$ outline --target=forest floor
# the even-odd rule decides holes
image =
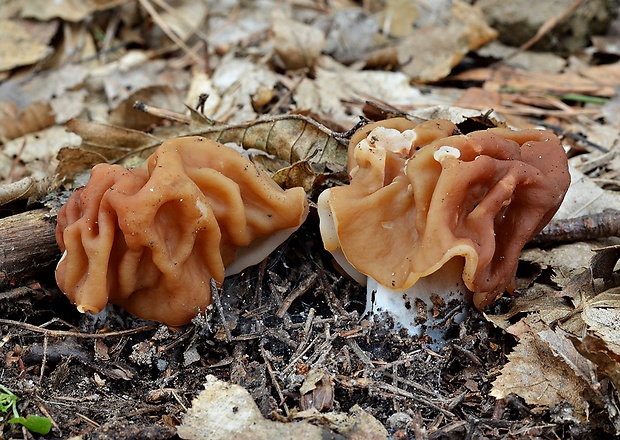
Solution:
[[[620,384],[620,299],[614,267],[619,257],[620,167],[620,45],[618,1],[574,1],[550,12],[545,2],[521,1],[532,11],[520,41],[511,41],[510,10],[494,6],[494,2],[425,1],[275,1],[119,0],[46,2],[13,0],[0,13],[6,35],[0,41],[0,242],[8,240],[10,218],[40,209],[50,218],[46,239],[34,233],[23,252],[35,260],[9,267],[6,247],[0,257],[0,384],[20,398],[15,407],[21,416],[39,415],[52,421],[50,434],[37,434],[0,412],[0,438],[168,439],[231,438],[377,438],[410,439],[477,438],[612,438],[620,429],[617,388]],[[367,289],[340,274],[322,245],[315,202],[321,189],[346,183],[346,133],[363,118],[373,120],[403,114],[414,120],[449,118],[465,132],[499,119],[518,129],[542,126],[557,133],[567,149],[573,184],[554,222],[561,233],[542,235],[522,252],[513,296],[507,293],[483,313],[472,308],[464,322],[457,324],[446,318],[448,340],[441,348],[395,327],[390,318],[364,316]],[[216,292],[214,306],[182,328],[139,319],[112,305],[96,316],[80,314],[55,284],[54,267],[61,254],[50,234],[59,199],[86,180],[91,165],[104,161],[135,164],[164,139],[196,133],[270,152],[270,157],[255,153],[256,163],[285,186],[304,185],[311,203],[310,215],[299,230],[263,262],[228,278]],[[311,173],[281,175],[298,157],[312,165]],[[329,142],[335,152],[317,159],[315,144]],[[278,146],[260,139],[266,131],[279,134]],[[235,408],[225,420],[219,407]],[[295,137],[301,123],[308,138]]]

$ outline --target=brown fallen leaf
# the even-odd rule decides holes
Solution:
[[[26,134],[35,132],[51,126],[55,123],[55,118],[52,109],[50,105],[40,101],[29,104],[25,109],[20,110],[15,102],[0,102],[0,138],[7,140],[18,138]]]
[[[130,152],[157,146],[163,141],[151,135],[141,131],[94,122],[77,119],[71,119],[66,125],[68,130],[76,134],[82,138],[82,148],[100,154],[109,161],[115,160],[125,155]]]
[[[308,161],[300,161],[288,166],[280,169],[272,175],[272,179],[283,188],[286,189],[298,186],[303,187],[306,192],[310,192],[313,186],[316,176],[316,175],[311,165]]]
[[[509,362],[502,368],[500,376],[494,381],[491,395],[499,399],[503,399],[512,393],[522,397],[528,404],[550,408],[563,402],[569,402],[574,410],[574,415],[580,422],[586,422],[590,406],[584,395],[588,389],[588,385],[585,380],[577,375],[562,359],[555,356],[550,347],[538,337],[530,333],[522,335],[519,343],[508,357]]]
[[[347,156],[347,142],[331,130],[307,116],[290,114],[261,119],[240,124],[224,126],[219,125],[204,129],[192,134],[206,137],[222,143],[234,142],[246,149],[254,148],[272,155],[291,164],[305,159],[313,163],[323,163],[346,164]]]
[[[182,110],[184,107],[180,94],[175,88],[165,85],[153,85],[137,90],[119,103],[110,113],[108,123],[115,126],[124,127],[136,130],[142,130],[146,131],[156,124],[160,124],[163,119],[138,110],[133,107],[137,100],[158,107],[175,110]]]
[[[27,18],[34,18],[41,21],[47,21],[54,18],[62,18],[63,20],[75,22],[81,21],[95,12],[110,9],[121,4],[125,3],[126,0],[65,0],[61,2],[54,1],[52,2],[45,0],[30,0],[25,2],[21,2],[21,16]]]
[[[397,45],[398,56],[402,71],[416,81],[427,82],[436,81],[446,77],[450,72],[465,56],[469,52],[476,49],[493,40],[497,37],[497,32],[486,23],[481,11],[477,6],[470,5],[460,0],[434,2],[434,10],[438,15],[431,23],[415,28],[410,35]]]
[[[274,47],[275,51],[286,68],[293,70],[304,68],[311,68],[319,56],[325,44],[325,37],[322,30],[289,18],[280,10],[275,10],[272,16],[274,37]]]
[[[302,410],[313,408],[320,412],[324,411],[328,411],[332,409],[334,398],[334,389],[332,380],[328,372],[323,369],[311,369],[306,375],[300,390],[301,397],[300,402],[300,406]]]
[[[17,20],[0,20],[0,71],[10,70],[16,67],[30,65],[42,60],[50,55],[52,50],[47,44],[42,42],[37,38],[36,33],[29,32],[25,22]]]

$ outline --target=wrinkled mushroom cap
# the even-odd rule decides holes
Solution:
[[[203,310],[211,303],[210,278],[221,283],[225,276],[261,261],[304,222],[307,211],[306,196],[302,188],[283,190],[239,153],[228,147],[200,137],[188,137],[165,141],[140,168],[128,170],[118,165],[101,164],[94,167],[88,185],[75,191],[59,212],[56,236],[63,255],[57,267],[56,276],[59,287],[81,311],[98,312],[109,302],[119,305],[141,318],[158,320],[170,325],[186,324],[196,315],[199,308]]]
[[[550,132],[538,130],[513,131],[509,129],[496,128],[460,135],[456,126],[449,121],[435,120],[415,126],[416,135],[408,152],[401,148],[396,151],[371,141],[374,131],[352,141],[353,161],[350,185],[329,189],[318,198],[322,234],[326,249],[335,254],[341,253],[353,268],[392,290],[408,289],[419,279],[433,273],[453,258],[462,259],[463,281],[474,294],[473,301],[477,308],[483,309],[501,295],[515,275],[519,254],[523,246],[546,225],[558,208],[570,183],[566,154],[558,138]],[[411,130],[413,123],[398,121],[399,129]]]

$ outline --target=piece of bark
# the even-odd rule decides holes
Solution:
[[[55,238],[56,217],[48,207],[29,211],[0,219],[0,289],[18,285],[29,279],[40,276],[41,272],[54,265],[61,255]]]

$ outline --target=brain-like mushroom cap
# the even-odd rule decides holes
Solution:
[[[539,130],[514,131],[497,127],[460,136],[456,125],[444,120],[428,121],[416,126],[410,120],[387,121],[387,127],[403,132],[412,140],[409,149],[397,144],[384,148],[382,144],[395,138],[377,124],[352,139],[353,160],[350,172],[352,177],[350,185],[330,189],[319,197],[319,210],[324,243],[328,251],[341,252],[355,269],[393,290],[408,289],[419,279],[436,271],[455,256],[464,259],[463,281],[474,294],[474,303],[480,310],[493,302],[513,279],[522,247],[547,224],[560,205],[570,181],[566,155],[558,138],[550,132]]]
[[[128,170],[118,165],[101,164],[94,167],[88,185],[75,191],[59,212],[56,236],[63,255],[57,267],[56,276],[59,287],[81,311],[99,312],[108,302],[119,305],[141,318],[158,320],[170,325],[186,324],[197,314],[198,308],[204,310],[211,302],[210,278],[222,283],[225,275],[237,272],[263,259],[300,226],[307,214],[306,196],[302,188],[283,190],[239,153],[228,147],[200,137],[188,137],[165,141],[140,168]]]

